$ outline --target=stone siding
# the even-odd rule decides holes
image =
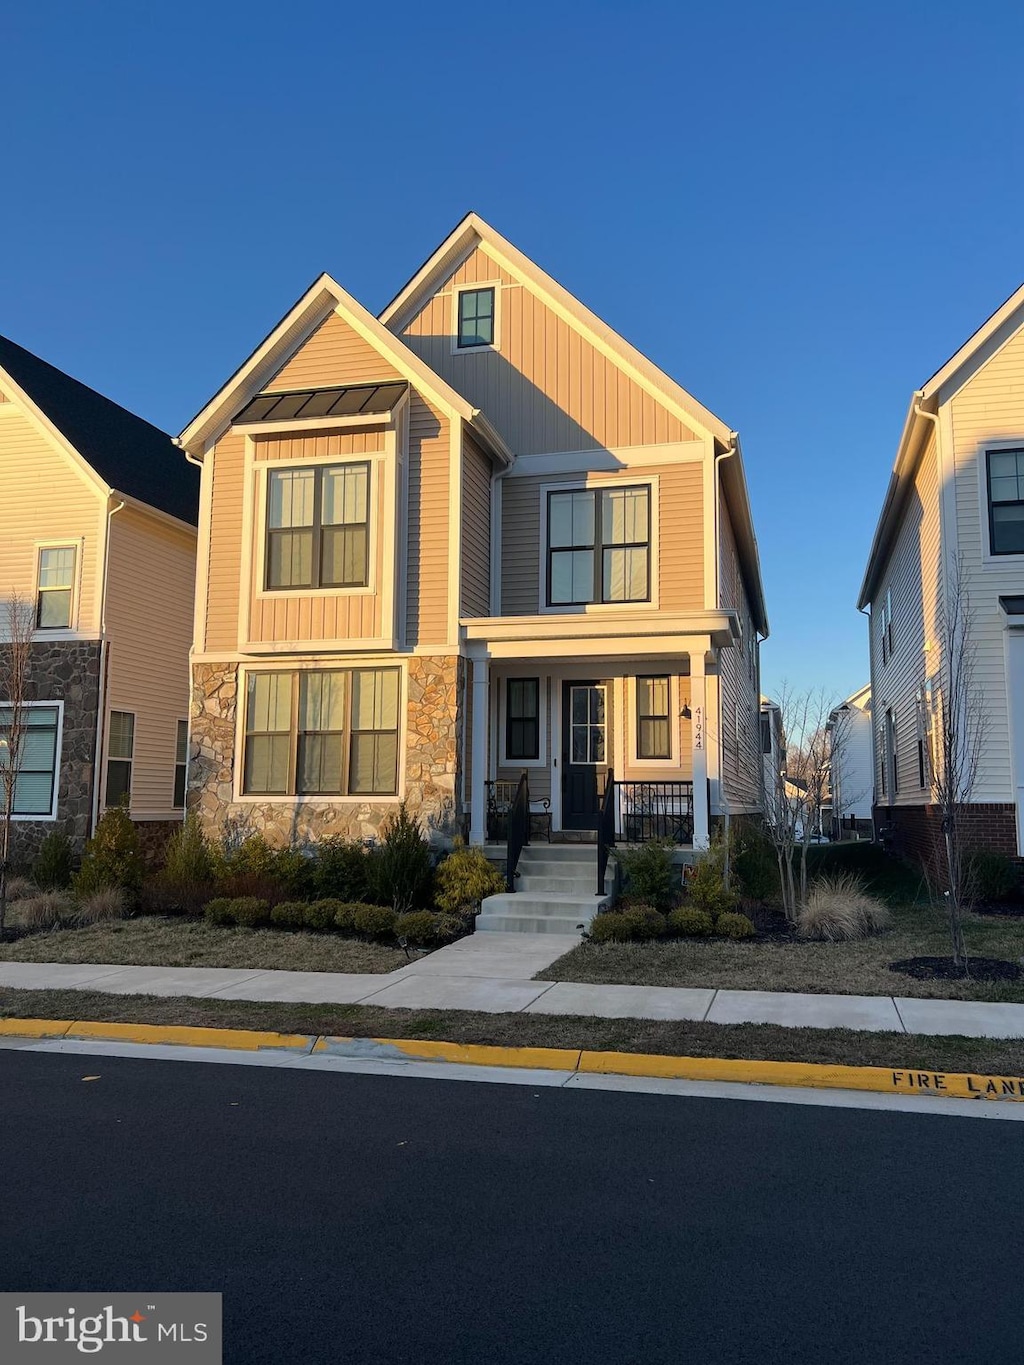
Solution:
[[[317,840],[327,836],[375,839],[385,818],[397,809],[398,798],[368,798],[364,800],[288,799],[233,800],[235,744],[238,698],[238,664],[208,663],[193,665],[188,807],[197,811],[204,829],[217,838],[229,832],[259,832],[277,846]],[[458,830],[457,796],[461,783],[460,714],[465,661],[453,656],[423,656],[408,659],[408,702],[405,731],[405,799],[410,813],[420,818],[433,843],[445,845]]]

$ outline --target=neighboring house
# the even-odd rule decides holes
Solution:
[[[209,829],[234,821],[282,840],[338,834],[371,838],[400,799],[441,839],[459,831],[484,843],[495,784],[527,773],[534,807],[546,804],[553,834],[594,831],[601,797],[612,772],[622,836],[663,830],[701,845],[724,802],[735,815],[762,810],[758,715],[759,645],[768,627],[738,437],[473,213],[445,240],[377,319],[326,274],[318,279],[181,435],[180,444],[203,466],[193,683],[191,798]]]
[[[768,697],[760,696],[760,743],[762,758],[763,801],[765,817],[771,823],[776,823],[786,798],[785,783],[786,748],[782,715],[780,706]]]
[[[183,815],[187,751],[188,667],[194,588],[199,473],[183,460],[167,435],[10,341],[0,337],[0,634],[8,629],[7,601],[16,592],[36,617],[29,678],[27,730],[15,790],[14,857],[27,856],[50,829],[65,829],[79,851],[104,808],[127,799],[132,817],[154,836]],[[11,715],[0,696],[0,750]]]
[[[867,684],[849,697],[830,713],[831,758],[832,837],[836,839],[871,838],[873,834],[874,768],[871,687]]]
[[[870,608],[871,689],[875,735],[874,774],[876,821],[906,850],[928,858],[940,833],[933,783],[948,661],[941,656],[942,607],[959,577],[967,591],[973,618],[968,645],[987,727],[978,773],[962,824],[968,844],[1013,855],[1024,853],[1024,488],[1024,290],[1023,286],[911,397],[892,476],[874,538],[858,605]]]

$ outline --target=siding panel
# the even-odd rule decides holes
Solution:
[[[337,313],[332,313],[265,387],[266,392],[329,385],[353,384],[400,377],[394,367],[363,339]]]
[[[460,611],[463,616],[488,617],[490,609],[491,462],[471,436],[465,434],[463,449],[462,498],[462,545],[461,549],[462,575]]]
[[[447,639],[447,618],[450,452],[450,425],[447,417],[414,392],[409,409],[407,631],[409,644],[442,643]]]
[[[719,651],[719,703],[718,724],[720,739],[722,792],[732,812],[760,810],[763,803],[761,788],[762,762],[760,744],[759,715],[760,711],[758,651],[748,597],[741,573],[735,538],[727,505],[723,499],[720,512],[721,534],[720,606],[738,610],[742,628],[742,639],[737,645]]]

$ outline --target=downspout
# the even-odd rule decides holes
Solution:
[[[186,819],[188,811],[188,799],[191,758],[192,728],[192,686],[194,663],[195,639],[194,635],[189,651],[187,697],[188,701],[186,721],[187,729],[186,734],[185,787],[182,814],[182,822]],[[196,457],[184,447],[178,437],[172,437],[172,443],[180,448],[187,462],[198,468],[202,480],[203,460]],[[197,565],[198,563],[198,543],[197,545]],[[201,521],[201,515],[196,519]]]
[[[102,760],[105,737],[105,722],[109,645],[107,638],[107,600],[109,572],[111,518],[124,508],[125,504],[123,500],[113,507],[109,506],[109,501],[114,495],[112,490],[108,495],[108,508],[104,533],[100,639],[101,647],[97,696],[97,717],[94,756],[94,775],[92,809],[89,834],[93,833],[98,822],[102,778]]]
[[[714,493],[715,573],[715,605],[720,608],[722,591],[721,586],[721,506],[720,463],[736,454],[738,446],[738,432],[730,431],[728,449],[714,455],[713,471]],[[718,713],[716,727],[719,736],[718,741],[719,750],[716,801],[720,815],[727,806],[727,801],[722,792],[722,748],[724,744],[724,728],[723,724],[721,687],[720,682],[717,688],[718,702]],[[758,689],[761,680],[758,676]]]

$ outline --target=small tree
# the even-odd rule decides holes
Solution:
[[[403,914],[427,902],[432,874],[432,863],[429,844],[423,834],[420,823],[408,811],[404,800],[382,826],[381,843],[370,852],[367,862],[367,879],[371,892],[379,903],[391,906],[396,914]]]
[[[6,926],[7,894],[17,781],[22,762],[26,727],[27,696],[35,618],[34,606],[15,590],[9,596],[6,609],[6,638],[0,647],[0,781],[3,804],[0,822],[0,940],[4,935]]]

